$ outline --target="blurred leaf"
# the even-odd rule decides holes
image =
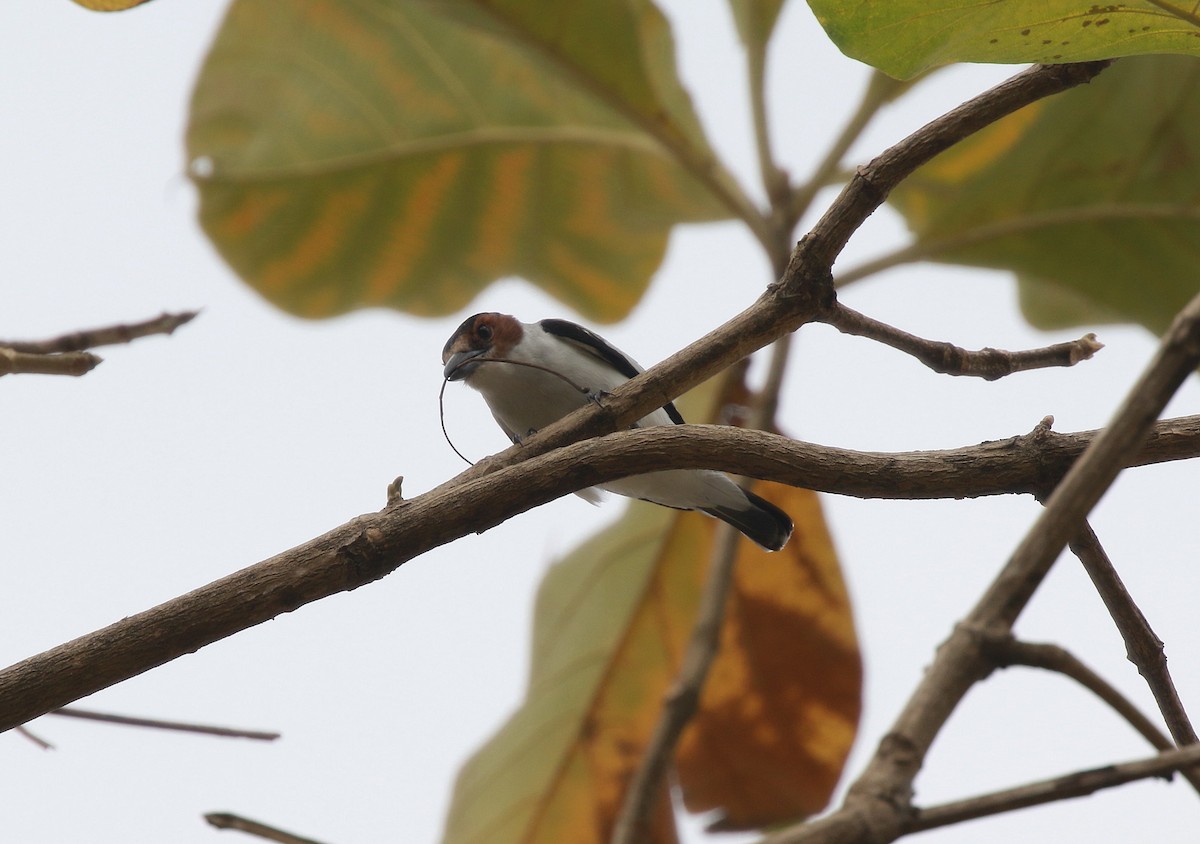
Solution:
[[[686,807],[696,813],[719,809],[724,817],[717,825],[724,829],[755,828],[817,813],[829,802],[854,739],[860,712],[862,677],[850,602],[817,495],[809,490],[759,483],[754,490],[794,516],[795,536],[781,552],[772,554],[746,541],[742,545],[722,636],[722,646],[703,693],[698,714],[683,735],[677,755],[678,774]],[[699,514],[686,513],[678,518],[712,529]]]
[[[661,637],[646,634],[644,613],[639,612],[648,601],[690,605],[689,597],[666,592],[656,570],[675,512],[635,502],[621,521],[588,542],[549,570],[540,590],[535,614],[532,671],[525,703],[459,773],[443,841],[447,844],[560,844],[607,844],[626,783],[633,772],[666,690],[662,671],[674,655]],[[676,840],[671,815],[659,815],[653,835],[654,844]],[[667,606],[669,615],[680,610]]]
[[[532,672],[526,702],[492,740],[462,768],[444,838],[448,844],[569,841],[575,844],[607,843],[627,785],[638,765],[689,638],[706,578],[716,522],[704,516],[633,502],[620,522],[593,538],[549,571],[540,589],[535,616]],[[849,605],[817,498],[812,492],[759,484],[755,490],[790,511],[798,528],[786,550],[771,555],[746,540],[741,546],[722,646],[697,716],[681,743],[679,775],[687,805],[695,811],[721,808],[730,826],[762,824],[816,812],[827,802],[853,738],[859,710],[861,671]],[[668,801],[660,801],[653,841],[675,840]],[[700,388],[711,407],[714,384]]]
[[[891,0],[866,4],[860,0],[809,0],[809,4],[832,41],[846,54],[900,79],[910,78],[925,70],[956,62],[997,63],[1063,63],[1148,54],[1175,53],[1200,56],[1200,20],[1193,6],[1156,0],[1136,0],[1116,5],[1103,5],[1077,0],[1028,0],[966,4],[955,0]]]
[[[714,157],[676,74],[671,32],[650,0],[587,0],[549,9],[533,0],[420,2],[234,0],[194,91],[187,141],[192,173],[200,191],[202,226],[229,264],[267,299],[296,314],[319,318],[362,306],[385,305],[424,315],[452,313],[498,277],[520,275],[593,319],[613,320],[635,305],[662,258],[670,229],[675,223],[729,217],[738,191]]]
[[[1026,316],[1037,326],[1090,323],[1098,317],[1139,322],[1158,334],[1200,286],[1197,265],[1200,235],[1200,61],[1189,57],[1145,57],[1120,61],[1090,84],[1025,109],[958,145],[920,169],[890,196],[933,260],[1012,270],[1018,274]]]
[[[150,1],[148,0],[73,0],[78,4],[90,10],[106,12],[126,10]]]
[[[1064,329],[1079,325],[1094,326],[1107,323],[1119,323],[1124,321],[1120,314],[1110,310],[1078,293],[1045,280],[1033,277],[1019,277],[1017,288],[1020,307],[1026,318],[1034,327],[1044,330]]]
[[[784,0],[729,0],[738,32],[743,43],[750,47],[765,45],[770,39],[782,8]]]

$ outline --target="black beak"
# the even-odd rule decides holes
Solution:
[[[447,380],[456,381],[466,378],[478,365],[469,363],[470,360],[485,353],[486,349],[460,351],[453,354],[446,363],[444,371],[444,376]]]

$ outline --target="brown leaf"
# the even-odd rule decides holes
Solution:
[[[695,813],[717,809],[724,813],[720,828],[750,828],[813,814],[825,807],[837,782],[854,738],[860,713],[862,672],[849,600],[816,493],[775,484],[760,484],[755,490],[790,513],[797,525],[791,541],[780,553],[771,554],[745,541],[739,554],[719,652],[702,695],[699,712],[683,736],[676,756],[686,808]]]

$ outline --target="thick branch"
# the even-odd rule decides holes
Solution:
[[[0,672],[0,730],[7,729],[307,603],[338,592],[354,589],[388,574],[413,557],[468,534],[486,530],[519,513],[576,490],[638,472],[675,467],[712,468],[848,495],[894,498],[958,497],[1049,489],[1096,434],[1054,435],[1039,428],[1033,435],[951,451],[902,454],[871,454],[819,447],[759,431],[711,426],[677,426],[624,432],[578,444],[478,478],[469,472],[423,495],[358,518],[304,544],[144,612],[30,658]],[[1200,416],[1159,423],[1156,435],[1127,462],[1134,465],[1200,456]]]

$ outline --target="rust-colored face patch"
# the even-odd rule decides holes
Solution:
[[[494,357],[502,357],[521,339],[523,332],[521,325],[516,319],[506,314],[494,313],[480,313],[468,318],[459,327],[443,347],[442,361],[445,365],[454,354],[465,352],[490,353]]]

